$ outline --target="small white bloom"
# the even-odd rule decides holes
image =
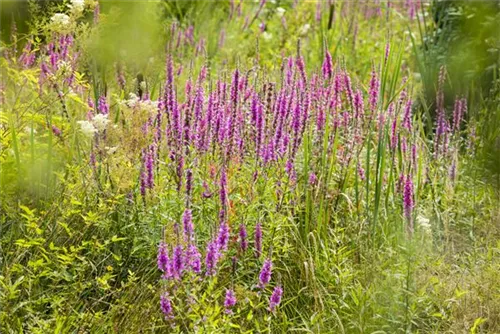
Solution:
[[[430,220],[427,218],[422,216],[418,216],[416,220],[417,224],[422,230],[426,232],[430,232],[431,230]]]
[[[267,41],[271,40],[273,36],[272,35],[272,34],[266,31],[262,33],[262,38]]]
[[[276,10],[277,15],[279,18],[283,17],[283,16],[286,11],[285,9],[281,7],[277,7]]]
[[[102,114],[98,114],[93,117],[92,122],[95,127],[98,131],[103,131],[105,130],[107,125],[109,122],[107,115]]]
[[[70,21],[70,19],[68,15],[61,13],[56,13],[51,17],[51,21],[53,25],[57,28],[63,28],[69,25]]]
[[[71,11],[76,14],[80,14],[84,11],[85,5],[85,0],[71,0],[71,4],[68,5],[69,8],[71,8]]]
[[[311,28],[310,24],[304,24],[301,28],[299,32],[300,35],[306,35],[310,28]]]
[[[129,98],[126,102],[127,106],[131,108],[134,108],[140,100],[138,96],[136,94],[132,93],[129,94]]]
[[[81,130],[83,134],[87,137],[92,138],[97,131],[97,130],[91,122],[87,121],[79,121],[76,123],[80,124]]]

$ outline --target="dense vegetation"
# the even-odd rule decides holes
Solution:
[[[15,4],[1,5],[13,13],[10,27],[2,26],[1,90],[0,325],[1,333],[140,333],[144,332],[255,333],[307,332],[320,333],[499,333],[500,329],[500,79],[499,3],[355,1],[349,2],[220,1],[106,2],[76,0],[27,3],[20,19]]]

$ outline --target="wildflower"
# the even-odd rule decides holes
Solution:
[[[422,216],[418,216],[416,220],[417,224],[420,228],[426,232],[430,232],[431,230],[430,220],[427,218]]]
[[[169,257],[168,250],[166,243],[162,241],[158,247],[157,262],[158,269],[163,272],[162,278],[171,278],[170,261]]]
[[[227,176],[225,168],[222,168],[220,180],[220,193],[219,191],[221,206],[222,204],[222,208],[225,208],[227,204]]]
[[[94,116],[92,120],[92,123],[97,130],[102,132],[103,131],[105,130],[107,125],[110,121],[108,118],[109,117],[105,114],[98,114]]]
[[[185,209],[184,213],[183,214],[183,219],[184,235],[186,242],[190,242],[193,238],[193,234],[194,228],[192,220],[192,213],[190,209]]]
[[[370,82],[369,95],[370,95],[369,100],[370,108],[372,112],[376,109],[378,101],[379,93],[379,89],[380,83],[378,79],[374,68],[372,71]]]
[[[51,21],[55,29],[62,29],[69,25],[70,23],[70,19],[68,15],[61,13],[56,13],[51,17]]]
[[[62,133],[60,129],[54,125],[52,125],[52,131],[54,135],[58,137],[61,136]]]
[[[198,249],[194,244],[190,244],[188,247],[187,254],[187,264],[191,269],[193,272],[197,273],[197,274],[201,272],[201,255]]]
[[[403,191],[404,211],[406,217],[410,222],[414,204],[413,197],[413,183],[410,175],[407,175],[405,182]]]
[[[302,36],[307,34],[311,27],[310,24],[305,24],[300,28],[299,33],[299,35],[303,35]]]
[[[281,7],[277,7],[276,9],[276,13],[279,18],[281,18],[285,15],[283,14],[287,11],[285,9]]]
[[[333,71],[333,63],[331,55],[327,49],[326,51],[325,58],[323,63],[322,68],[323,75],[325,79],[329,79],[332,77]]]
[[[184,258],[183,249],[181,245],[177,245],[174,249],[174,251],[172,261],[172,272],[173,276],[177,279],[181,279],[183,271],[185,266],[184,262]]]
[[[262,38],[266,41],[270,41],[273,37],[274,36],[270,33],[266,31],[265,30],[262,34]]]
[[[317,177],[315,173],[313,172],[312,171],[309,175],[309,183],[312,187],[313,186],[317,183]]]
[[[276,286],[278,287],[275,287],[269,301],[269,307],[271,312],[274,312],[276,308],[280,304],[283,292],[283,290],[280,286]]]
[[[272,262],[269,258],[265,260],[260,272],[259,277],[259,287],[263,289],[269,282],[271,278],[272,270]]]
[[[226,310],[224,311],[228,314],[232,314],[233,313],[231,309],[234,307],[237,301],[234,291],[231,289],[227,289],[226,292],[224,304],[224,306]]]
[[[210,190],[208,185],[206,181],[204,181],[203,184],[203,188],[204,190],[202,194],[203,198],[208,198],[212,197],[213,194],[212,193]]]
[[[186,172],[186,193],[189,199],[190,195],[191,197],[192,185],[192,171],[191,169],[187,169]]]
[[[364,181],[366,177],[365,175],[365,171],[359,162],[358,163],[357,167],[358,171],[358,174],[361,180]]]
[[[260,223],[257,223],[256,227],[255,228],[255,244],[256,256],[259,258],[262,252],[262,228]]]
[[[221,250],[227,250],[229,239],[229,227],[225,221],[221,220],[219,229],[219,233],[217,239],[217,245],[220,251]]]
[[[98,111],[102,114],[103,114],[107,115],[109,112],[109,107],[107,103],[106,98],[105,96],[100,96],[98,100]]]
[[[98,131],[91,122],[87,121],[79,121],[76,123],[80,124],[81,130],[83,134],[87,137],[92,138]]]
[[[206,270],[206,274],[207,276],[214,275],[216,272],[216,267],[220,256],[219,249],[216,242],[212,241],[208,243],[207,248],[205,260]]]
[[[248,248],[247,233],[246,228],[244,224],[241,224],[239,228],[239,235],[240,243],[240,247],[243,252]]]
[[[168,295],[168,293],[165,293],[161,295],[160,300],[160,304],[161,310],[165,316],[166,321],[167,320],[169,320],[173,319],[173,310],[171,301]]]
[[[410,100],[409,99],[405,107],[404,113],[402,126],[409,131],[411,131],[412,127],[411,122],[411,113],[412,101]]]
[[[71,0],[71,4],[68,4],[68,6],[74,14],[78,15],[82,13],[84,11],[85,5],[85,0]]]

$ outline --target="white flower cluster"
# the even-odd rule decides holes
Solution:
[[[77,123],[80,125],[81,131],[86,137],[92,138],[97,132],[101,132],[105,130],[109,122],[108,115],[100,114],[98,114],[93,117],[91,121],[78,121]]]
[[[63,32],[69,28],[73,19],[77,18],[84,12],[86,5],[86,0],[70,0],[70,4],[67,5],[70,10],[69,14],[72,16],[62,13],[57,13],[52,16],[50,22],[51,26],[54,31]]]
[[[281,7],[277,7],[276,10],[277,15],[280,19],[281,18],[285,15],[283,14],[287,11],[285,9]]]
[[[61,13],[56,13],[51,17],[51,21],[52,25],[55,30],[61,30],[69,26],[70,22],[70,18],[68,15]]]
[[[303,36],[307,34],[311,27],[310,24],[305,24],[300,28],[299,33],[302,37]]]
[[[158,101],[145,100],[141,100],[138,96],[132,93],[129,94],[129,99],[127,100],[120,100],[118,101],[119,105],[123,107],[127,107],[131,109],[142,111],[145,111],[150,114],[154,114],[157,112],[158,108]]]
[[[77,15],[81,14],[84,11],[85,7],[85,0],[71,0],[71,4],[68,4],[68,6],[71,10],[72,13]]]

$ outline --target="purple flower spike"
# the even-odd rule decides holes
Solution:
[[[166,243],[162,241],[160,244],[158,249],[157,262],[158,269],[163,272],[162,278],[171,278],[170,261],[168,253],[168,249]]]
[[[414,200],[413,198],[414,194],[413,183],[410,175],[407,175],[404,186],[403,192],[404,212],[405,216],[408,220],[410,223],[410,231],[412,231],[412,227],[411,218],[414,206]]]
[[[98,110],[100,113],[105,115],[109,113],[109,107],[107,103],[106,98],[105,96],[101,96],[98,100]]]
[[[173,276],[177,279],[181,279],[184,268],[184,255],[183,250],[181,245],[177,245],[174,249],[174,252],[172,262],[172,272]]]
[[[52,131],[54,135],[58,137],[61,136],[62,133],[60,129],[54,125],[52,125]]]
[[[247,234],[246,228],[244,224],[241,224],[239,228],[239,235],[240,243],[240,247],[243,252],[245,252],[248,247]]]
[[[271,312],[274,312],[276,308],[280,304],[283,293],[283,289],[279,286],[278,286],[276,287],[275,287],[269,301],[269,307]]]
[[[226,308],[225,312],[228,314],[233,314],[232,309],[236,304],[237,300],[234,291],[230,289],[227,289],[226,292],[224,304],[225,310]]]
[[[188,265],[194,273],[200,274],[201,270],[201,255],[198,249],[194,244],[190,244],[188,247],[187,255],[188,259]]]
[[[225,221],[221,220],[219,229],[219,233],[217,239],[217,245],[220,251],[221,250],[227,250],[229,239],[229,227]]]
[[[266,259],[262,267],[259,277],[259,287],[263,289],[264,289],[266,285],[270,282],[272,271],[272,262],[270,258]]]
[[[209,276],[215,275],[216,271],[217,262],[218,262],[220,256],[219,251],[217,246],[217,242],[211,241],[207,246],[207,250],[205,259],[206,271],[206,275]]]
[[[183,214],[183,219],[184,235],[186,242],[191,242],[193,238],[193,234],[194,228],[192,220],[192,213],[190,209],[186,209]]]
[[[325,56],[325,57],[322,68],[323,75],[325,79],[329,79],[332,77],[333,73],[333,64],[332,57],[328,50],[327,49]]]
[[[317,177],[315,173],[313,172],[312,171],[309,175],[309,184],[313,186],[314,185],[317,183]]]
[[[255,246],[256,256],[259,258],[262,252],[262,227],[260,223],[257,223],[256,227],[255,228]]]
[[[161,295],[160,300],[160,304],[161,310],[165,316],[166,321],[167,320],[169,320],[173,319],[173,310],[171,301],[167,293],[165,293]]]

